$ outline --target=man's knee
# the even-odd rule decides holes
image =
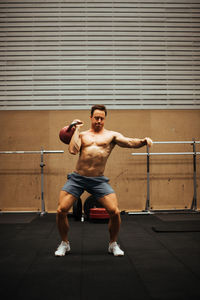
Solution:
[[[115,207],[115,208],[109,210],[108,212],[111,218],[114,217],[112,218],[116,217],[119,217],[120,216],[120,212],[118,208],[119,207]]]
[[[61,215],[65,216],[68,212],[68,209],[65,207],[61,205],[58,205],[57,212],[58,215],[63,216]]]

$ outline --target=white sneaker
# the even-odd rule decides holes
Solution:
[[[64,241],[62,241],[61,244],[60,244],[55,252],[55,256],[65,256],[66,252],[70,252],[70,245],[68,241],[68,243]]]
[[[119,244],[118,246],[117,242],[114,242],[109,244],[108,252],[113,254],[115,256],[124,256],[124,251],[121,250]]]

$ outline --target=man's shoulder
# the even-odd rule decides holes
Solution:
[[[121,133],[115,132],[117,131],[107,130],[107,132],[108,134],[113,136],[114,137],[120,134]]]
[[[114,145],[117,138],[118,136],[119,138],[120,133],[116,132],[117,131],[107,130],[106,135],[106,136],[108,139],[109,140],[110,140]]]
[[[106,129],[104,129],[104,132],[107,133],[111,134],[115,134],[115,131]]]
[[[82,131],[81,130],[80,135],[82,135],[82,136],[89,133],[89,130],[84,130],[86,131]]]

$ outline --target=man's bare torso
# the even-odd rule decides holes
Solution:
[[[81,146],[79,158],[77,163],[75,172],[76,172],[83,176],[94,177],[103,175],[106,163],[109,156],[111,152],[115,145],[114,139],[115,133],[111,131],[105,129],[99,133],[94,131],[90,129],[91,130],[85,131],[80,133],[81,142]]]

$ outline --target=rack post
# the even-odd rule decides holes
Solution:
[[[149,211],[150,205],[150,175],[149,170],[150,172],[150,167],[149,163],[150,163],[149,146],[147,144],[147,196],[145,210],[148,211]]]
[[[193,145],[192,143],[193,147],[193,187],[194,191],[192,205],[191,204],[191,209],[196,210],[197,208],[197,188],[196,173],[196,143],[194,137],[193,140]]]
[[[44,151],[42,147],[41,152],[41,160],[40,164],[41,170],[41,211],[40,215],[43,216],[46,214],[45,208],[44,195],[44,171],[43,169],[45,165],[44,162]]]

